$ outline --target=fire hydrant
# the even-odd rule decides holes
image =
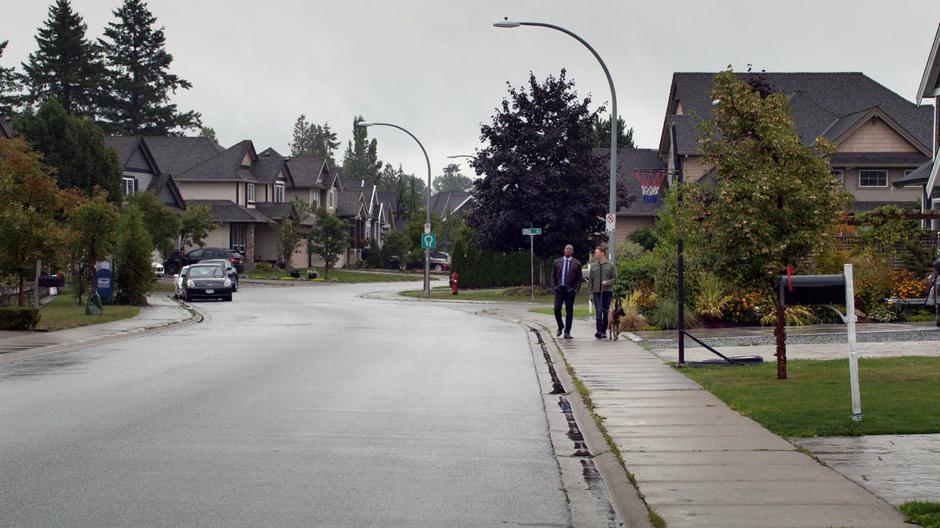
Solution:
[[[457,272],[453,272],[450,276],[450,279],[449,283],[452,291],[452,295],[458,295],[458,282],[459,276]]]

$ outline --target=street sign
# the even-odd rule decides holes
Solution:
[[[522,234],[526,236],[532,236],[541,235],[542,233],[542,229],[540,228],[525,228],[522,230]]]
[[[436,238],[434,234],[426,233],[421,236],[421,249],[436,249]]]
[[[424,226],[424,233],[426,234],[431,233],[431,224],[429,223],[425,223]]]
[[[616,215],[613,213],[608,213],[605,217],[606,231],[608,232],[615,231],[616,223]]]

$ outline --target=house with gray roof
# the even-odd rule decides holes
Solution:
[[[472,193],[465,191],[446,191],[437,193],[431,197],[431,211],[443,220],[452,215],[457,216],[461,216],[466,212],[468,204],[473,200]]]
[[[860,212],[891,203],[907,209],[920,207],[921,191],[900,184],[931,160],[934,150],[933,109],[916,105],[861,73],[774,73],[736,74],[743,79],[757,75],[776,92],[785,94],[790,99],[791,115],[801,140],[808,147],[820,136],[830,140],[837,150],[829,157],[833,172],[855,198],[854,212]],[[699,123],[710,118],[713,107],[710,95],[715,73],[675,73],[671,83],[659,146],[655,149],[625,149],[618,156],[619,181],[635,198],[640,196],[636,173],[654,170],[671,171],[673,156],[668,130],[674,122],[677,130],[677,147],[686,181],[694,182],[716,176],[705,162],[699,144]],[[620,239],[640,227],[654,223],[663,200],[657,199],[655,204],[635,199],[617,212],[618,221],[617,234]],[[663,186],[668,186],[671,178],[667,176]]]
[[[933,99],[932,144],[932,155],[930,160],[926,162],[910,173],[901,181],[893,185],[900,187],[911,187],[919,190],[921,199],[921,212],[940,213],[940,27],[938,27],[928,55],[927,62],[916,93],[916,100],[919,106],[925,99]],[[930,228],[940,231],[940,220],[932,219]]]

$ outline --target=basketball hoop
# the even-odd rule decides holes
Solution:
[[[662,183],[666,176],[666,171],[658,169],[642,169],[638,170],[634,170],[634,176],[640,184],[642,198],[642,202],[648,204],[655,204],[658,200],[658,196]]]

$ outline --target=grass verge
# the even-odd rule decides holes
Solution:
[[[915,434],[940,432],[940,411],[935,404],[940,398],[940,358],[926,357],[859,359],[859,374],[863,421],[851,421],[851,401],[847,360],[794,360],[788,362],[788,380],[776,381],[776,367],[774,363],[745,367],[723,367],[685,368],[680,371],[699,383],[741,414],[750,417],[778,435],[785,437],[844,436],[880,434]]]
[[[904,514],[906,521],[918,523],[923,526],[929,528],[940,528],[940,503],[932,502],[927,502],[914,501],[904,503],[899,507],[900,511]]]
[[[412,282],[422,280],[422,275],[411,273],[399,273],[393,272],[383,273],[356,271],[340,269],[331,269],[329,275],[329,280],[344,283],[402,282]],[[280,280],[311,280],[306,278],[306,270],[301,270],[301,279],[291,278],[286,270],[275,270],[250,272],[246,274],[250,279],[263,280],[275,279]],[[315,281],[325,281],[324,269],[316,268],[320,278]]]
[[[152,293],[156,293],[171,294],[175,293],[175,288],[173,284],[170,284],[163,282],[158,281],[153,283],[152,289]]]
[[[40,310],[41,315],[38,330],[55,331],[84,326],[99,324],[130,318],[138,315],[140,309],[136,306],[118,305],[104,305],[104,312],[101,316],[85,315],[84,310],[84,304],[78,305],[73,295],[68,294],[56,296],[51,302],[42,306]]]

